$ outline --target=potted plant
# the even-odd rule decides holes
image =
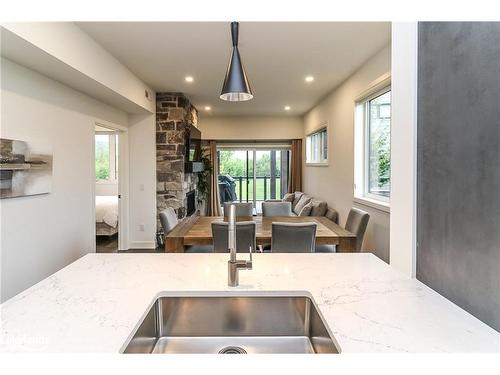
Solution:
[[[212,171],[213,170],[210,158],[208,156],[208,149],[202,149],[200,159],[204,166],[203,171],[198,173],[197,192],[198,192],[197,197],[198,205],[200,208],[200,213],[202,216],[206,215],[207,202],[209,198],[210,184],[210,180]]]

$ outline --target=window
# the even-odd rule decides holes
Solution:
[[[217,145],[218,163],[219,169],[218,173],[220,200],[221,205],[226,202],[253,202],[257,213],[261,213],[262,203],[269,199],[281,199],[287,191],[290,166],[290,157],[291,153],[289,144],[243,144],[229,143]]]
[[[355,198],[373,201],[388,205],[390,197],[390,143],[391,121],[391,93],[390,86],[386,86],[359,100],[356,104],[355,167]]]
[[[328,146],[327,142],[328,137],[327,128],[325,127],[311,134],[306,137],[306,164],[320,165],[322,164],[326,165],[328,161]]]
[[[100,182],[109,181],[116,181],[118,174],[118,137],[114,134],[95,134],[95,165],[96,181]]]

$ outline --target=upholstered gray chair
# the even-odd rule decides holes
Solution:
[[[316,245],[315,248],[315,252],[320,253],[335,253],[336,251],[336,245],[324,244],[320,244],[322,245]],[[333,222],[337,224],[338,224],[338,212],[334,209],[330,207],[329,207],[326,212],[324,216]]]
[[[316,227],[317,227],[316,223],[295,223],[273,222],[272,225],[271,252],[280,253],[288,252],[289,253],[314,252],[315,247]]]
[[[159,215],[160,221],[163,228],[164,234],[166,235],[171,231],[174,229],[178,222],[177,216],[173,208],[169,207],[167,207],[167,208],[160,212]]]
[[[369,219],[370,215],[366,212],[362,210],[353,207],[350,211],[346,222],[345,229],[352,233],[356,235],[356,248],[357,252],[361,252],[362,245],[365,233]]]
[[[256,224],[252,221],[236,222],[236,240],[237,242],[236,247],[237,252],[249,253],[249,247],[252,247],[252,252],[255,252],[256,248]],[[228,222],[212,222],[212,232],[214,252],[228,252]]]
[[[262,205],[262,215],[265,216],[292,216],[291,206],[291,202],[263,202]]]
[[[336,251],[336,245],[326,244],[322,244],[320,245],[316,245],[315,248],[315,252],[318,253],[335,253]]]
[[[253,203],[251,202],[226,202],[223,207],[224,215],[225,217],[229,211],[230,204],[231,205],[235,205],[235,213],[237,217],[249,217],[253,216]]]
[[[366,212],[356,208],[351,208],[346,222],[345,229],[352,233],[356,235],[356,251],[361,252],[362,245],[365,233],[369,219],[369,214]],[[317,245],[314,252],[323,253],[332,253],[336,252],[336,245]],[[335,212],[334,218],[338,220],[338,215],[336,211]],[[335,220],[329,219],[333,221]]]
[[[212,253],[214,252],[213,245],[186,245],[185,248],[184,252],[187,253]]]

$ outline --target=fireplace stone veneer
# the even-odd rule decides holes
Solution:
[[[187,192],[196,191],[197,175],[184,172],[186,132],[190,125],[197,126],[198,120],[198,112],[183,93],[157,93],[156,98],[156,152],[157,210],[157,229],[161,228],[158,213],[168,207],[173,208],[180,220],[187,215]]]

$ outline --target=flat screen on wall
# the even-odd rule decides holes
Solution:
[[[186,155],[187,161],[192,162],[199,161],[201,156],[201,133],[195,126],[190,126],[187,136],[186,145]]]

